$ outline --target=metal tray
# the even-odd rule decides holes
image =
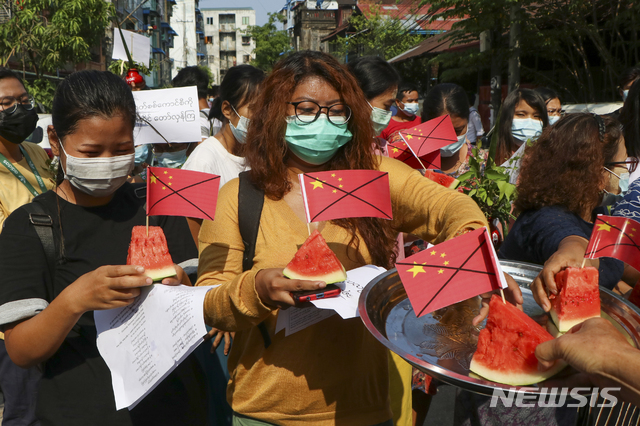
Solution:
[[[446,383],[480,394],[491,395],[495,388],[514,389],[509,385],[495,383],[476,376],[470,376],[469,365],[476,348],[478,333],[484,326],[484,322],[475,328],[470,322],[479,312],[479,298],[470,299],[423,316],[416,318],[395,268],[371,281],[362,292],[359,301],[359,312],[366,327],[381,343],[420,370]],[[608,318],[627,338],[635,347],[640,347],[640,310],[621,297],[602,287],[600,292],[603,317]],[[501,261],[503,270],[512,276],[521,287],[524,300],[524,312],[542,325],[546,325],[548,317],[535,301],[528,287],[541,270],[540,266],[521,262]],[[535,385],[517,388],[526,393],[539,393],[539,388]]]

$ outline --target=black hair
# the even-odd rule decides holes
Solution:
[[[213,85],[212,87],[207,90],[207,95],[210,96],[216,97],[219,96],[219,92],[220,86],[216,85]]]
[[[457,116],[468,120],[470,112],[469,109],[470,107],[467,95],[463,88],[453,83],[443,83],[435,86],[429,91],[424,99],[423,105],[423,109],[421,118],[423,122],[448,114]]]
[[[7,78],[13,78],[19,81],[24,86],[23,82],[18,75],[11,70],[7,68],[4,67],[0,67],[0,80]]]
[[[407,92],[408,93],[414,91],[418,92],[418,88],[415,84],[408,82],[401,82],[398,88],[396,99],[401,102]]]
[[[209,115],[209,119],[215,118],[221,121],[225,120],[222,110],[222,103],[225,101],[229,102],[236,110],[249,102],[256,94],[259,86],[265,78],[264,72],[250,65],[244,64],[232,67],[226,72],[221,84],[219,96],[213,102]]]
[[[640,80],[636,80],[629,89],[629,93],[620,112],[619,119],[623,126],[623,131],[625,140],[625,144],[628,156],[637,158],[640,157]]]
[[[386,92],[391,88],[399,85],[401,79],[397,71],[386,61],[379,57],[373,56],[365,56],[348,63],[348,69],[355,77],[360,87],[369,101]]]
[[[546,104],[550,101],[554,99],[559,99],[559,97],[555,91],[546,87],[539,87],[533,90],[540,95],[545,103]]]
[[[545,103],[541,95],[530,89],[519,88],[509,93],[503,102],[499,116],[498,139],[496,147],[495,158],[496,164],[501,164],[509,158],[511,150],[516,144],[512,135],[512,127],[516,106],[523,100],[539,114],[543,124],[543,128],[548,125],[548,117]]]
[[[60,83],[55,93],[52,105],[52,123],[59,140],[67,135],[73,133],[77,127],[79,121],[96,116],[107,118],[119,115],[128,120],[133,128],[136,121],[136,105],[130,88],[121,78],[108,71],[84,70],[73,73]]]
[[[199,100],[207,97],[207,92],[209,85],[209,76],[206,71],[202,70],[197,66],[192,66],[181,69],[172,81],[172,87],[179,87],[196,86]]]
[[[621,88],[639,79],[640,77],[640,68],[638,67],[633,67],[626,70],[621,74],[619,86]]]

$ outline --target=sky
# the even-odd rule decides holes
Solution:
[[[267,12],[276,12],[283,8],[285,4],[285,0],[200,0],[199,5],[200,8],[227,7],[252,7],[256,12],[256,25],[263,25],[267,23],[268,17]]]

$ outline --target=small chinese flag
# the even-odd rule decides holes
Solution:
[[[418,317],[453,304],[476,296],[483,293],[508,287],[500,266],[488,232],[486,228],[481,228],[429,248],[396,263],[397,270],[414,311]]]
[[[213,220],[215,213],[220,179],[218,175],[194,171],[169,168],[147,167],[147,216],[160,215],[181,216]]]
[[[299,174],[302,194],[306,212],[307,222],[324,221],[343,218],[362,217],[377,217],[387,219],[392,219],[392,211],[388,173],[372,170],[337,170],[322,172]]]
[[[409,148],[404,141],[400,140],[400,141],[388,144],[387,148],[388,156],[402,162],[415,169],[431,168],[440,169],[440,151],[438,150],[426,155],[423,159],[419,161],[412,151]]]
[[[596,217],[593,229],[585,255],[585,258],[593,259],[603,257],[610,257],[618,259],[628,264],[637,270],[640,270],[640,223],[632,219],[621,217],[600,215]]]
[[[440,148],[458,141],[457,136],[449,115],[444,115],[421,124],[413,128],[399,131],[399,134],[417,158],[421,160],[426,168],[440,169]]]

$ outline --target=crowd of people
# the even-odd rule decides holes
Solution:
[[[4,424],[11,425],[364,425],[422,425],[439,383],[378,343],[359,319],[343,320],[336,314],[291,335],[275,332],[279,311],[296,305],[291,292],[323,289],[326,283],[285,278],[282,270],[313,230],[319,231],[347,270],[372,263],[388,269],[405,256],[405,246],[417,239],[436,244],[488,225],[486,216],[470,197],[427,180],[420,171],[389,157],[388,144],[401,140],[398,132],[448,114],[458,139],[441,149],[441,173],[458,178],[469,170],[471,158],[505,167],[518,191],[512,210],[517,219],[498,252],[500,258],[541,264],[543,270],[530,286],[535,300],[546,311],[550,309],[549,294],[557,292],[553,276],[565,267],[581,267],[596,213],[640,218],[640,181],[637,167],[640,148],[640,70],[628,72],[619,89],[625,106],[608,117],[587,113],[563,114],[559,96],[548,88],[516,89],[506,96],[493,130],[485,132],[475,98],[453,82],[434,85],[421,100],[418,86],[403,81],[393,66],[378,57],[364,57],[343,65],[330,55],[305,50],[283,57],[268,74],[247,64],[230,68],[219,86],[212,89],[206,73],[196,67],[182,68],[173,81],[173,87],[197,86],[202,140],[186,144],[134,145],[136,109],[131,87],[112,72],[80,71],[69,75],[56,89],[48,135],[53,155],[60,159],[56,171],[40,146],[25,141],[37,124],[35,104],[18,75],[0,68],[0,324],[4,334],[0,344],[0,385],[5,401]],[[144,287],[153,284],[141,267],[125,264],[132,227],[145,224],[145,196],[140,196],[148,165],[215,173],[221,180],[215,220],[153,216],[150,224],[162,227],[174,262],[198,259],[197,276],[190,277],[176,264],[176,276],[162,280],[163,285],[217,286],[206,294],[202,313],[210,331],[202,345],[132,410],[116,410],[109,370],[98,352],[93,311],[130,305]],[[640,404],[640,353],[605,319],[593,319],[535,350],[542,369],[561,358],[574,366],[591,386],[620,386],[622,400]],[[394,220],[351,218],[306,224],[298,173],[349,169],[378,170],[388,172]],[[566,424],[572,420],[564,410],[535,407],[514,412],[507,407],[487,408],[488,400],[460,391],[456,409],[456,425],[491,425],[498,417],[515,425]],[[600,286],[626,295],[640,278],[640,272],[613,258],[585,261],[599,270]],[[524,303],[519,287],[508,277],[507,297],[516,304]],[[476,325],[487,315],[487,294],[483,296]],[[244,239],[248,228],[258,229],[254,242]],[[259,215],[247,215],[243,209],[258,209]]]

